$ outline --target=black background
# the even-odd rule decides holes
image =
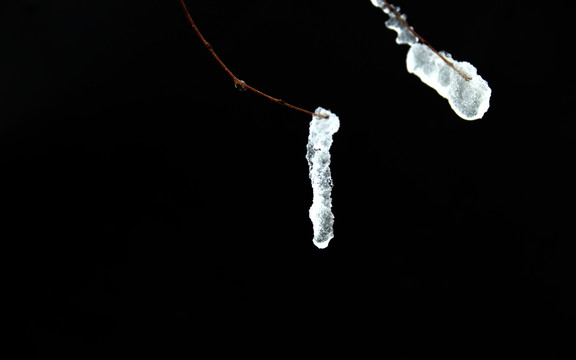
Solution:
[[[158,358],[189,358],[207,349],[214,356],[227,354],[272,357],[283,355],[344,354],[409,359],[419,356],[572,359],[575,334],[574,260],[576,256],[574,223],[576,127],[569,107],[573,101],[568,2],[553,1],[543,4],[527,1],[397,1],[416,30],[437,48],[474,64],[492,88],[491,108],[482,120],[470,122],[457,118],[446,101],[404,69],[407,47],[395,45],[395,34],[384,27],[385,15],[368,1],[187,1],[199,28],[235,74],[256,88],[313,111],[319,105],[338,114],[342,123],[332,150],[335,237],[325,251],[312,244],[312,227],[307,215],[312,195],[305,156],[309,117],[249,93],[239,93],[187,24],[178,1],[111,1],[3,1],[0,7],[0,160],[2,185],[2,237],[8,259],[17,260],[6,275],[17,283],[16,297],[25,357],[86,359],[125,358],[148,355]]]

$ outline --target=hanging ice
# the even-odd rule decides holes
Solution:
[[[476,68],[468,62],[460,62],[453,59],[451,55],[445,52],[440,53],[457,68],[470,79],[467,80],[427,46],[418,42],[418,38],[401,22],[382,0],[371,0],[374,6],[381,8],[389,17],[386,26],[398,33],[396,41],[399,44],[406,44],[410,46],[406,61],[408,72],[415,74],[425,83],[436,90],[439,94],[448,100],[450,105],[457,115],[466,120],[473,120],[480,119],[488,109],[491,95],[491,90],[487,83],[477,72]],[[399,8],[394,8],[399,14]],[[406,15],[400,15],[404,20]]]
[[[320,118],[313,116],[310,126],[310,130],[307,147],[307,153],[306,157],[309,165],[309,175],[311,180],[313,191],[313,202],[308,214],[313,224],[314,236],[313,241],[316,246],[321,249],[326,248],[330,240],[334,237],[333,232],[334,217],[331,209],[332,205],[331,192],[333,185],[330,168],[330,164],[331,156],[329,151],[333,141],[332,135],[338,131],[340,124],[339,119],[336,115],[329,111],[319,107],[316,111],[316,113],[327,115],[329,118]]]

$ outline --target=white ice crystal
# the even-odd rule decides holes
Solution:
[[[329,151],[333,141],[332,135],[338,131],[340,124],[339,119],[336,115],[329,111],[319,107],[315,113],[327,115],[326,119],[313,116],[310,126],[310,131],[308,139],[306,158],[309,166],[309,175],[311,180],[313,191],[313,202],[309,212],[309,216],[313,224],[314,236],[313,241],[316,246],[321,249],[326,248],[330,240],[334,237],[333,232],[334,216],[331,210],[332,205],[331,192],[333,185],[330,168],[330,164],[331,156]]]
[[[451,55],[445,52],[440,53],[456,67],[470,79],[467,80],[446,63],[441,57],[436,54],[427,46],[418,42],[418,38],[401,22],[382,0],[371,0],[374,6],[381,8],[389,17],[386,26],[398,33],[396,41],[399,44],[406,44],[410,46],[407,56],[406,63],[408,72],[415,74],[425,83],[436,90],[439,94],[448,100],[450,105],[457,115],[466,120],[473,120],[480,119],[488,109],[491,95],[491,90],[487,83],[477,72],[476,68],[468,62],[460,62],[453,59]],[[399,14],[399,8],[394,8]],[[400,15],[404,20],[406,15]]]

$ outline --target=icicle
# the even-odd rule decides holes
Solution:
[[[313,241],[316,246],[321,249],[326,248],[330,240],[334,237],[333,230],[334,216],[331,210],[332,205],[331,194],[333,184],[331,176],[330,165],[331,156],[329,151],[333,141],[332,136],[339,128],[340,124],[339,119],[336,115],[329,111],[319,107],[316,111],[316,113],[328,115],[328,118],[324,119],[313,116],[310,126],[310,130],[307,147],[307,153],[306,157],[309,165],[309,175],[311,180],[313,191],[313,202],[308,214],[313,224],[314,236]]]

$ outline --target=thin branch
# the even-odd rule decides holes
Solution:
[[[245,91],[248,90],[279,104],[307,114],[321,118],[328,118],[327,115],[315,113],[301,108],[287,103],[280,99],[271,96],[249,85],[235,76],[218,56],[208,41],[204,37],[196,25],[191,16],[184,1],[185,0],[180,0],[181,5],[185,13],[187,19],[190,24],[207,49],[224,70],[232,79],[236,88],[241,91]]]
[[[435,49],[424,39],[420,35],[415,32],[413,28],[409,26],[405,19],[398,13],[394,7],[389,4],[386,0],[382,0],[384,4],[394,15],[413,35],[418,38],[420,42],[428,47],[432,51],[437,55],[448,65],[452,68],[461,76],[466,80],[464,81],[469,81],[470,77],[465,74],[454,66],[455,65]]]

